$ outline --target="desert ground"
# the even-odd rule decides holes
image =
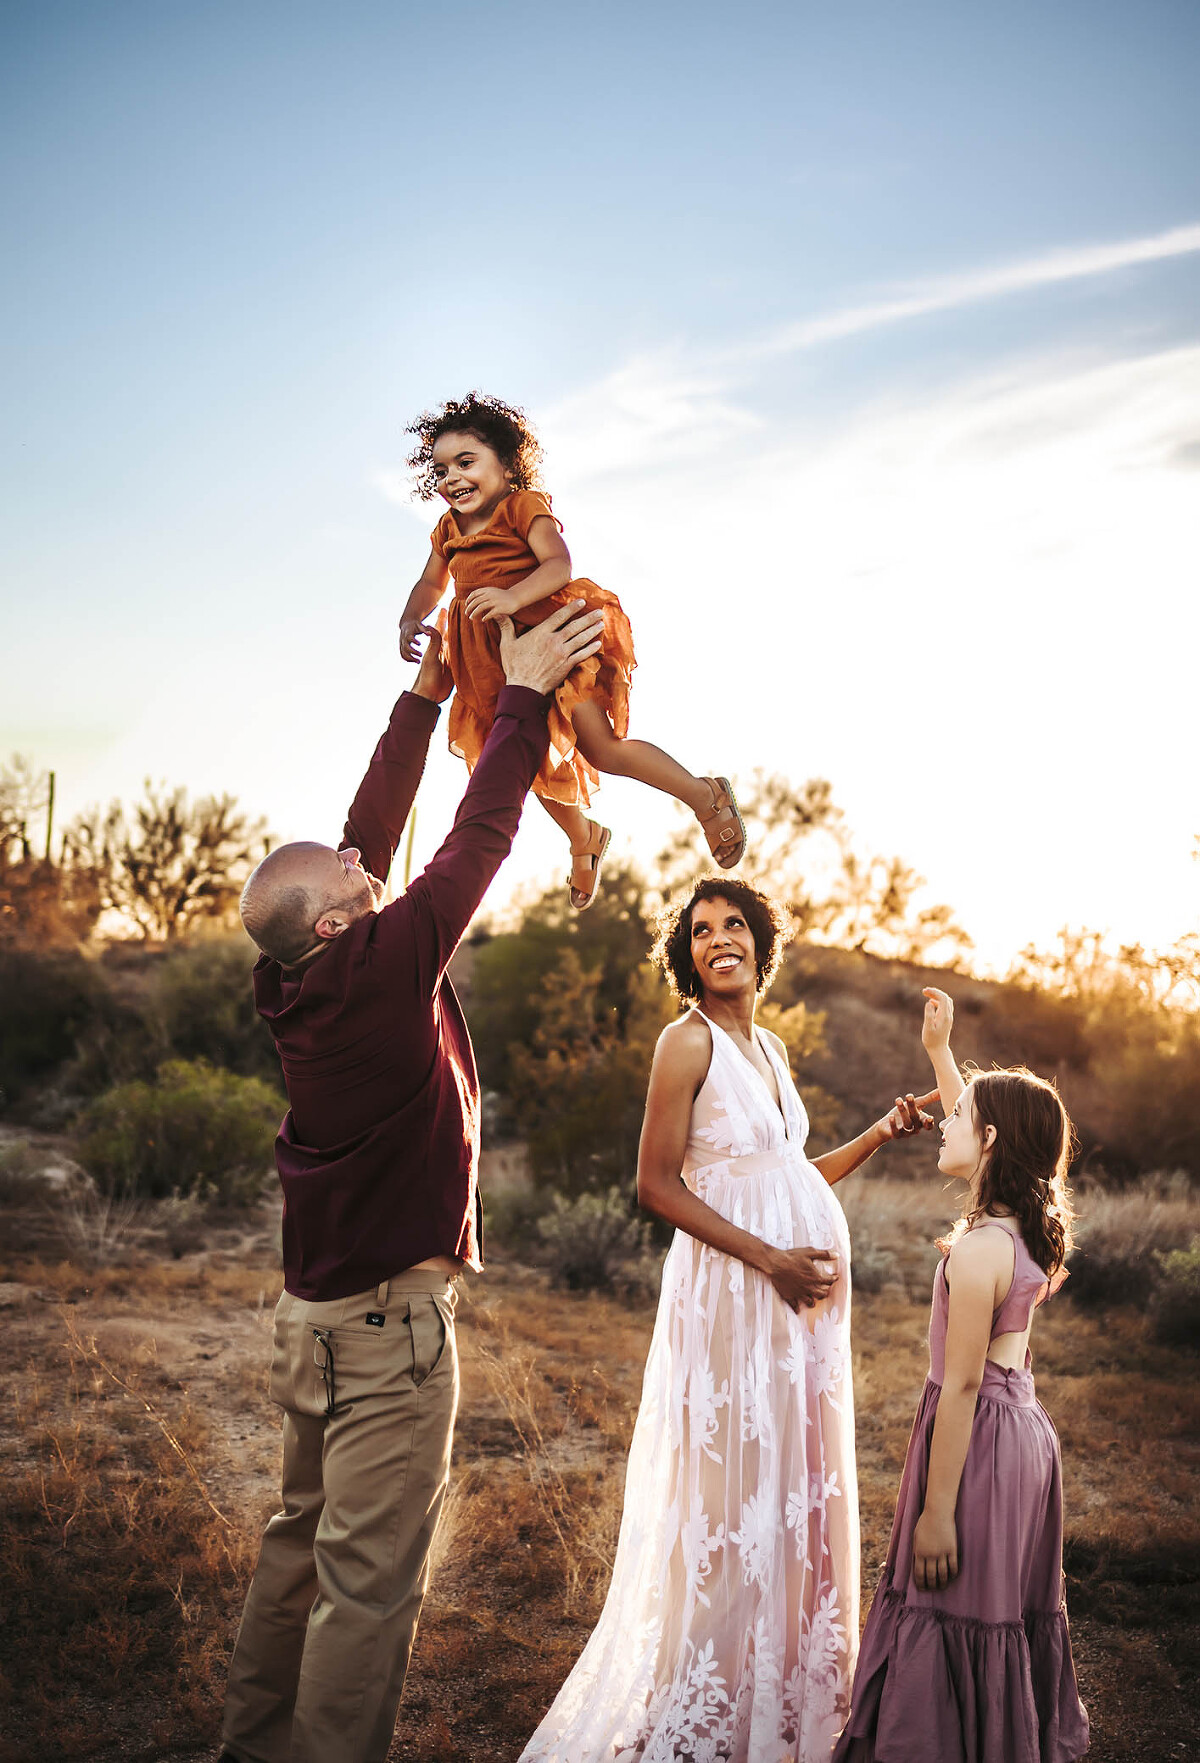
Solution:
[[[0,1374],[7,1422],[0,1461],[3,1502],[0,1607],[3,1763],[41,1763],[46,1757],[160,1763],[215,1754],[223,1674],[260,1528],[275,1506],[279,1427],[265,1394],[272,1308],[280,1286],[269,1206],[254,1222],[211,1228],[205,1245],[164,1255],[132,1243],[101,1267],[93,1257],[8,1256],[0,1292],[5,1348]],[[463,1292],[459,1332],[463,1385],[451,1495],[390,1763],[512,1763],[578,1652],[602,1603],[619,1518],[624,1464],[654,1310],[649,1297],[555,1290],[547,1272],[503,1248]],[[1152,1345],[1136,1305],[1085,1314],[1065,1293],[1041,1315],[1034,1339],[1039,1394],[1060,1428],[1065,1466],[1068,1596],[1080,1683],[1092,1717],[1096,1763],[1147,1763],[1197,1757],[1200,1725],[1200,1554],[1194,1517],[1200,1492],[1200,1407],[1193,1354]],[[872,1201],[895,1237],[900,1216],[910,1221],[905,1250],[855,1295],[855,1367],[865,1604],[883,1556],[911,1415],[924,1376],[932,1198],[903,1183],[883,1183]]]

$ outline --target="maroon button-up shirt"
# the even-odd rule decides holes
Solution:
[[[463,1012],[444,969],[515,837],[523,802],[547,749],[546,700],[527,688],[507,687],[500,694],[495,721],[446,841],[401,898],[355,922],[307,966],[290,970],[262,955],[253,974],[256,1006],[271,1028],[280,1055],[290,1107],[276,1142],[276,1159],[284,1194],[283,1251],[286,1290],[299,1298],[327,1301],[364,1291],[430,1255],[451,1255],[481,1266],[481,1220],[476,1181],[479,1141],[479,1085]],[[438,708],[408,692],[399,699],[350,810],[342,843],[359,847],[367,871],[385,879],[417,790]]]

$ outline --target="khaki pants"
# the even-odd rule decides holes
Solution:
[[[429,1554],[447,1486],[459,1381],[454,1329],[454,1288],[443,1274],[411,1271],[366,1294],[319,1304],[283,1294],[276,1312],[270,1394],[284,1410],[282,1510],[267,1526],[231,1663],[223,1727],[224,1745],[242,1763],[385,1763],[428,1577]]]

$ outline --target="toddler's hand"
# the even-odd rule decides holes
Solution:
[[[954,1003],[948,994],[934,987],[925,987],[922,992],[926,1000],[921,1038],[924,1048],[930,1053],[948,1047],[953,1023]]]
[[[422,654],[421,638],[432,639],[437,635],[435,627],[415,619],[401,620],[399,631],[399,646],[402,659],[408,662],[420,661]]]
[[[878,1124],[885,1141],[916,1135],[934,1128],[936,1120],[926,1110],[938,1102],[939,1092],[935,1090],[917,1098],[911,1093],[896,1099],[895,1106]]]
[[[426,627],[429,636],[412,689],[413,694],[439,704],[445,701],[453,690],[453,677],[444,657],[443,644],[446,628],[447,616],[444,608],[438,615],[434,627]]]
[[[513,611],[507,589],[491,587],[483,587],[475,590],[467,596],[465,603],[466,615],[473,621],[497,620]]]

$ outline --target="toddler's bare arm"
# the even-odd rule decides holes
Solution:
[[[426,565],[411,592],[401,617],[399,640],[402,659],[415,662],[421,658],[420,635],[430,636],[434,634],[425,622],[436,608],[444,592],[448,579],[447,565],[437,552],[431,549]]]

